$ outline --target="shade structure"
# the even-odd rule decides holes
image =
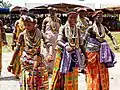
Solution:
[[[10,9],[8,8],[0,8],[0,14],[9,14],[10,13]]]
[[[70,9],[77,8],[75,7],[81,8],[85,8],[89,11],[94,11],[92,9],[83,5],[79,4],[63,3],[57,3],[53,4],[45,4],[43,5],[42,3],[42,6],[38,6],[31,9],[28,11],[35,13],[39,13],[44,14],[45,13],[49,13],[48,9],[46,9],[50,6],[54,6],[53,7],[57,8],[58,11],[56,12],[61,13],[65,13]]]
[[[29,12],[36,14],[45,14],[49,12],[47,8],[48,8],[48,6],[42,5],[43,6],[34,7],[36,8],[29,9]]]
[[[20,9],[23,7],[19,6],[12,6],[10,9],[11,14],[20,14]]]

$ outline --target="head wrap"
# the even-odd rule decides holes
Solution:
[[[99,15],[103,15],[103,13],[100,9],[99,11],[95,11],[92,16],[93,18],[97,16],[99,13]]]
[[[21,11],[28,12],[28,9],[24,7],[23,6],[20,10],[21,13]]]
[[[87,12],[87,9],[85,8],[78,8],[77,10],[78,14],[80,12]]]
[[[57,10],[57,8],[51,6],[47,8],[49,9],[48,10],[58,11]]]
[[[69,11],[68,9],[67,16],[69,16],[71,14],[77,14],[77,11],[74,9],[70,9]]]
[[[34,14],[30,13],[27,14],[22,16],[22,17],[24,21],[37,22],[37,20]]]

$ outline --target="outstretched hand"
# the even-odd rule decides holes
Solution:
[[[8,45],[7,41],[3,41],[3,46],[6,45]]]
[[[116,50],[120,49],[118,45],[114,46],[114,49]]]

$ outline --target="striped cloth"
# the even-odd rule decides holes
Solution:
[[[38,67],[36,68],[38,69],[33,71],[33,64],[29,65],[30,64],[24,64],[26,65],[22,64],[22,72],[20,80],[20,90],[49,90],[48,74],[46,67],[44,63],[40,63]],[[33,80],[32,85],[30,82],[32,78]],[[32,74],[33,72],[33,76]]]
[[[100,62],[100,57],[99,52],[87,52],[88,61],[86,67],[86,78],[87,86],[87,90],[109,90],[109,75],[108,70],[105,66],[105,64],[101,63]]]
[[[2,67],[2,42],[0,42],[0,73],[1,75]]]
[[[60,72],[61,65],[62,55],[63,57],[62,53],[63,54],[61,49],[58,49],[56,52],[56,57],[54,65],[53,73],[51,86],[50,90],[78,90],[78,67],[75,66],[75,64],[71,64],[70,67],[71,68],[73,69],[71,70],[66,73],[64,73]]]
[[[13,64],[12,72],[14,75],[19,77],[21,73],[21,65],[20,58],[22,54],[24,47],[21,47],[19,52],[14,61]],[[12,61],[11,60],[11,62],[12,62]]]

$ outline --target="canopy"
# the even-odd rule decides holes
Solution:
[[[20,13],[19,10],[23,7],[19,6],[13,6],[11,7],[10,8],[10,12],[13,14],[19,14]]]
[[[9,14],[9,8],[0,8],[0,14]]]
[[[79,4],[74,3],[76,4],[66,3],[57,3],[51,4],[53,3],[49,4],[43,4],[45,5],[42,4],[39,6],[33,8],[28,11],[32,11],[31,12],[33,11],[35,13],[43,13],[41,14],[45,13],[49,13],[48,12],[47,8],[50,6],[53,6],[58,9],[58,13],[63,13],[64,11],[64,13],[68,11],[70,9],[78,7],[83,8],[85,8],[89,10],[90,11],[94,11],[92,9],[88,7],[78,3]]]

